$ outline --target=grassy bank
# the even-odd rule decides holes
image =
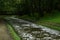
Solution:
[[[42,18],[40,16],[39,20],[38,17],[32,15],[32,16],[25,15],[23,16],[18,17],[18,18],[25,19],[29,21],[29,20],[34,22],[34,23],[48,27],[53,29],[58,30],[60,31],[60,12],[56,10],[52,11],[54,12],[49,13],[49,15],[47,15]]]
[[[14,40],[22,40],[20,38],[15,32],[11,26],[12,25],[7,24],[9,31],[11,35]]]
[[[44,17],[40,20],[39,20],[36,22],[37,24],[45,26],[53,29],[58,30],[60,31],[60,12],[59,11],[55,11],[51,13],[54,14],[50,16]]]

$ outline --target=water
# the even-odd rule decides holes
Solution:
[[[18,33],[19,36],[22,37],[22,40],[60,40],[60,31],[55,30],[48,28],[47,27],[35,24],[24,20],[16,18],[9,18],[10,20],[10,22]]]

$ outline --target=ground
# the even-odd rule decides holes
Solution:
[[[3,21],[0,20],[0,40],[12,40],[12,39],[9,34],[7,30],[7,28]]]

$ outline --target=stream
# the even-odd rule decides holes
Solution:
[[[5,19],[8,21],[9,21],[9,23],[13,26],[15,30],[22,39],[23,40],[60,40],[60,31],[54,30],[41,25],[35,24],[31,22],[20,19],[12,17],[8,18]]]

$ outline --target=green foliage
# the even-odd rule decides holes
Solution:
[[[7,11],[8,14],[13,13],[15,13],[17,10],[17,5],[20,4],[20,0],[0,0],[0,11],[4,11],[2,12]]]
[[[49,13],[53,10],[58,9],[58,11],[60,7],[58,6],[60,5],[59,2],[60,4],[59,0],[0,0],[0,11],[7,11],[8,14],[13,13],[19,13],[20,10],[20,14],[23,14],[23,15],[27,14],[30,15],[28,14],[33,13],[34,16],[35,14],[34,15],[35,12],[39,14],[38,16],[40,17],[41,14],[42,16],[47,14],[44,13],[46,12],[47,13],[48,12]],[[23,13],[21,13],[21,12],[22,12]]]

